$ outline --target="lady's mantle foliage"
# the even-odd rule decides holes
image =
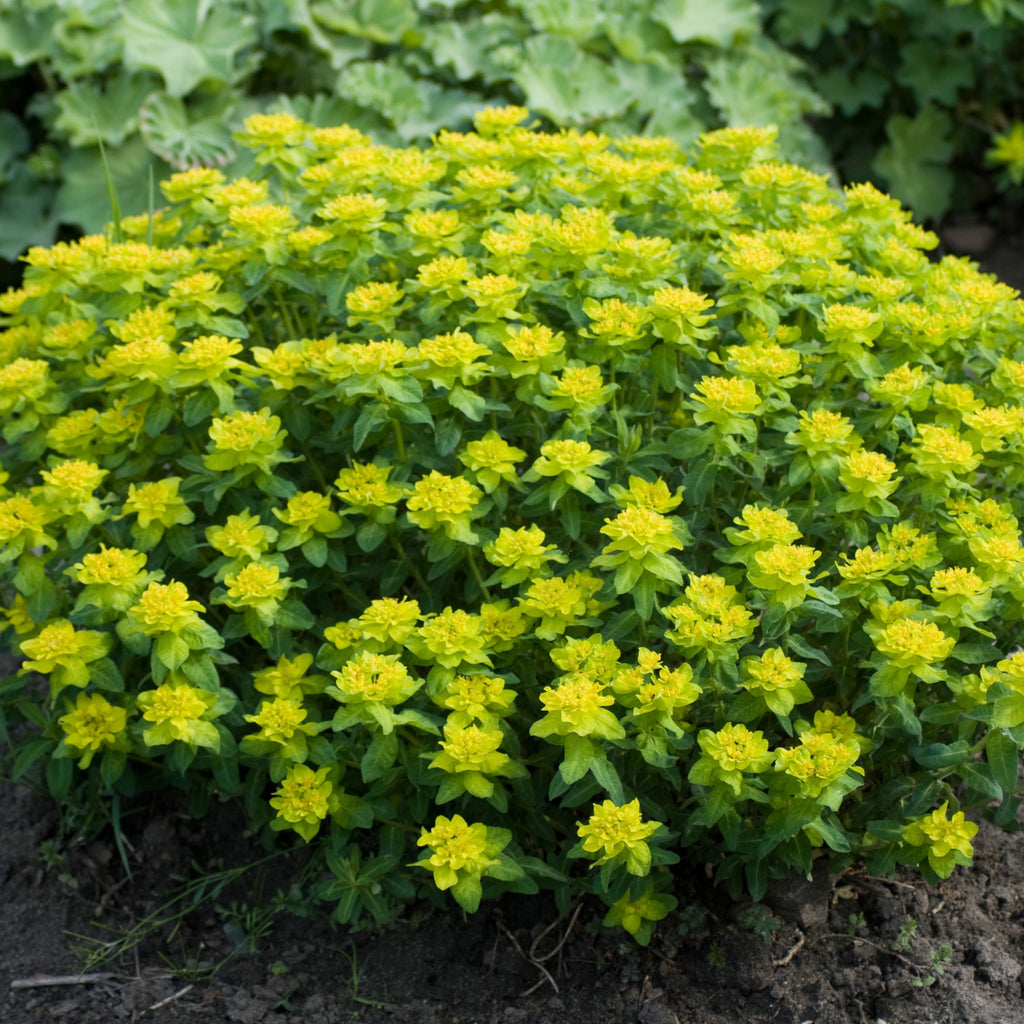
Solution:
[[[959,807],[984,805],[999,823],[1012,822],[1024,717],[1020,505],[1024,474],[1024,309],[1014,293],[959,259],[927,260],[935,239],[870,185],[834,192],[819,175],[774,160],[771,129],[730,129],[706,134],[691,155],[668,140],[530,131],[520,108],[482,112],[474,135],[441,132],[426,150],[385,150],[350,128],[312,128],[287,115],[253,116],[241,140],[257,148],[258,177],[228,182],[217,169],[185,170],[162,185],[169,208],[121,223],[122,242],[99,235],[29,253],[25,288],[0,296],[0,405],[4,426],[0,548],[5,616],[30,669],[50,679],[48,705],[17,704],[45,733],[18,766],[53,750],[48,776],[55,793],[80,799],[182,777],[198,799],[242,795],[256,823],[319,840],[335,880],[319,891],[345,921],[384,920],[429,877],[468,908],[504,889],[596,892],[640,942],[675,905],[671,867],[681,853],[715,861],[726,885],[761,895],[769,876],[862,855],[873,872],[915,862],[932,879],[971,859],[971,830]],[[23,683],[3,688],[11,717]]]

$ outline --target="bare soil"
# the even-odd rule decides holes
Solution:
[[[393,926],[350,933],[287,895],[304,866],[302,851],[258,864],[214,892],[214,880],[267,856],[234,806],[217,807],[202,823],[191,820],[172,793],[125,816],[121,851],[108,827],[93,842],[61,842],[61,810],[26,789],[0,782],[0,1024],[52,1021],[74,1024],[232,1022],[243,1024],[518,1024],[1024,1024],[1024,832],[1005,833],[981,820],[974,865],[933,888],[902,870],[890,881],[856,873],[776,884],[762,905],[732,905],[712,887],[700,865],[681,877],[681,909],[644,950],[621,932],[601,928],[601,907],[584,901],[562,918],[548,897],[505,898],[469,917],[416,904]],[[1015,287],[1024,287],[1024,247],[1012,242],[980,252],[984,266]],[[207,899],[170,900],[184,885],[205,878]]]
[[[124,821],[125,853],[134,877],[130,883],[108,830],[92,843],[58,850],[45,842],[58,828],[59,812],[44,798],[6,784],[0,788],[0,907],[0,1022],[67,1021],[76,1024],[222,1022],[293,1024],[393,1024],[806,1024],[1023,1024],[1022,963],[1024,956],[1024,832],[1007,834],[981,821],[974,866],[933,889],[908,872],[884,881],[857,873],[775,885],[763,905],[729,905],[699,871],[683,882],[682,915],[643,950],[622,933],[600,927],[601,909],[585,901],[565,919],[545,897],[503,899],[470,917],[416,905],[393,926],[350,934],[320,911],[297,917],[279,897],[302,868],[302,853],[258,865],[186,914],[189,900],[156,915],[173,919],[149,931],[140,927],[182,883],[260,860],[267,852],[244,838],[245,821],[228,805],[197,824],[167,795]]]

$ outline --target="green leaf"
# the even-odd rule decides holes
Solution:
[[[448,455],[457,447],[462,435],[462,427],[456,419],[440,419],[434,423],[435,448],[441,456]]]
[[[20,119],[8,111],[0,111],[0,183],[6,178],[8,168],[21,156],[28,150],[30,142],[28,131]]]
[[[354,450],[358,452],[364,445],[368,437],[373,431],[381,428],[390,421],[390,414],[386,406],[376,403],[365,405],[359,415],[353,428],[353,440]]]
[[[303,544],[300,549],[304,557],[313,565],[317,567],[322,567],[327,562],[328,547],[326,539],[322,536],[316,534]]]
[[[797,634],[791,634],[787,636],[786,641],[789,650],[803,658],[810,658],[818,661],[830,668],[832,663],[825,652],[817,648],[813,647],[801,636]]]
[[[57,593],[53,583],[47,577],[43,577],[36,588],[25,596],[25,607],[34,622],[44,622],[57,604]]]
[[[156,640],[153,653],[158,660],[170,670],[174,671],[181,667],[190,653],[188,645],[184,639],[173,633],[163,633]]]
[[[997,698],[992,709],[990,721],[991,725],[998,728],[1015,728],[1024,723],[1024,695],[1012,693],[1006,696]]]
[[[635,630],[639,622],[639,617],[634,609],[630,609],[620,613],[607,622],[601,629],[601,636],[606,641],[614,641],[630,634]]]
[[[1004,655],[991,643],[959,643],[953,648],[952,656],[964,664],[971,665],[988,663],[1000,660]]]
[[[168,92],[153,92],[145,101],[140,111],[140,131],[150,150],[173,167],[179,169],[201,166],[219,166],[230,162],[236,151],[226,117],[227,111],[224,107],[194,118],[182,100]]]
[[[397,42],[406,31],[414,27],[416,23],[416,13],[410,0],[314,0],[309,6],[309,12],[316,22],[339,34],[363,37],[379,43]]]
[[[559,769],[559,773],[567,784],[571,784],[583,777],[591,766],[592,761],[599,757],[592,742],[586,737],[580,736],[574,733],[570,733],[565,737],[564,758]]]
[[[0,257],[13,261],[23,250],[32,245],[48,245],[52,242],[59,220],[53,208],[53,203],[56,190],[53,185],[40,181],[25,164],[15,164],[13,176],[0,189]],[[0,140],[8,140],[11,147],[17,144],[17,133],[13,131],[9,137],[5,128],[10,122],[0,121]]]
[[[376,732],[361,760],[361,774],[364,782],[371,782],[383,776],[394,763],[398,755],[398,737],[394,731],[386,734]]]
[[[812,828],[818,832],[830,848],[838,852],[849,852],[851,848],[849,838],[839,825],[822,817],[813,822]]]
[[[746,0],[716,0],[712,5],[703,0],[659,0],[652,12],[652,18],[667,28],[677,43],[696,41],[711,43],[724,48],[731,47],[737,38],[756,34],[759,30],[759,13],[756,5]]]
[[[599,36],[604,18],[603,3],[592,0],[515,0],[514,6],[522,13],[533,28],[568,39],[578,46]]]
[[[218,402],[216,394],[212,390],[204,389],[189,395],[184,404],[183,411],[183,421],[186,427],[191,427],[211,417],[218,408]]]
[[[629,559],[618,567],[615,575],[613,584],[617,595],[630,592],[643,574],[643,567],[641,563],[633,559]]]
[[[992,778],[1005,793],[1011,792],[1016,787],[1020,753],[1017,745],[1009,735],[1001,731],[990,731],[985,740],[986,759],[990,767]]]
[[[920,718],[924,722],[946,725],[952,724],[964,718],[964,710],[954,703],[950,702],[941,704],[931,705],[920,710]]]
[[[1000,802],[1003,798],[1003,792],[1001,787],[993,780],[990,766],[986,764],[963,764],[957,770],[957,774],[968,786],[989,799]]]
[[[103,785],[111,788],[121,777],[127,764],[127,754],[122,750],[106,749],[100,761],[100,774]]]
[[[337,91],[343,97],[378,114],[394,125],[401,124],[410,118],[423,113],[425,105],[414,79],[396,63],[361,61],[350,64],[338,78]]]
[[[761,633],[765,640],[775,640],[785,633],[789,625],[789,614],[785,606],[780,604],[771,604],[766,608],[761,621]]]
[[[191,683],[211,691],[216,691],[219,686],[219,677],[213,660],[207,654],[193,654],[182,664],[182,672]]]
[[[365,553],[370,553],[377,549],[389,535],[386,528],[375,522],[369,521],[360,525],[356,531],[355,537],[358,547]]]
[[[39,5],[24,3],[5,3],[0,21],[0,58],[5,58],[19,68],[50,57],[54,47],[53,40],[58,25],[65,15],[58,5]]]
[[[591,773],[615,804],[619,806],[623,805],[626,801],[620,778],[614,766],[606,757],[596,757],[591,760],[589,767]]]
[[[644,622],[649,621],[653,613],[655,598],[655,580],[649,575],[645,574],[638,581],[632,593],[637,614]]]
[[[911,751],[912,755],[917,763],[926,768],[940,771],[963,763],[969,754],[969,745],[964,741],[958,741],[953,744],[934,743]]]
[[[934,102],[947,107],[956,106],[960,88],[970,89],[974,83],[974,66],[971,61],[965,59],[959,46],[949,46],[948,41],[935,38],[903,42],[899,52],[899,65],[896,75],[897,82],[912,89],[918,104]]]
[[[714,786],[701,805],[699,810],[693,815],[693,820],[709,828],[715,824],[729,811],[733,808],[734,798],[731,790],[724,786]]]
[[[681,460],[687,460],[703,454],[713,443],[714,439],[712,430],[696,427],[675,430],[668,438],[667,447],[672,456]]]
[[[125,686],[123,678],[115,663],[108,658],[102,658],[88,665],[90,683],[99,689],[111,692],[122,692]]]
[[[51,752],[55,744],[51,739],[44,737],[38,737],[28,741],[20,746],[20,751],[14,761],[11,771],[11,778],[16,781],[25,775],[33,764]]]
[[[429,52],[439,67],[451,67],[459,80],[466,81],[479,75],[489,82],[507,78],[507,67],[495,59],[493,52],[499,47],[520,45],[519,32],[521,22],[495,14],[464,22],[452,20],[422,26],[423,39],[422,48]]]
[[[580,536],[581,522],[579,501],[576,492],[567,492],[558,506],[567,535],[575,540]]]
[[[763,897],[767,887],[767,863],[762,857],[746,862],[745,872],[750,898],[756,903]]]
[[[66,135],[74,146],[92,145],[100,141],[112,146],[118,146],[139,127],[140,108],[153,89],[153,82],[147,74],[123,74],[110,80],[102,90],[89,82],[74,82],[55,96],[56,117],[53,126],[60,132]]]
[[[459,410],[470,420],[477,422],[481,420],[486,410],[486,401],[483,397],[456,384],[448,394],[448,400],[451,405]]]
[[[675,350],[669,345],[662,343],[654,347],[651,354],[651,362],[652,370],[659,384],[668,391],[674,391],[678,384],[678,362]]]
[[[468,913],[474,913],[478,908],[482,894],[482,888],[479,876],[471,875],[462,875],[450,891],[457,902]]]
[[[798,81],[795,75],[800,66],[790,55],[762,40],[758,45],[730,49],[719,58],[708,62],[705,88],[713,103],[719,108],[725,121],[732,124],[779,125],[783,150],[789,155],[793,148],[787,146],[781,129],[785,126],[798,123],[803,115],[828,113],[828,106],[818,95]]]
[[[181,98],[206,81],[224,84],[232,83],[237,76],[236,53],[258,41],[254,19],[240,5],[222,0],[217,5],[201,0],[129,0],[120,19],[125,47],[125,64],[129,67],[154,69],[163,77],[168,93]]]
[[[558,123],[577,124],[589,118],[613,116],[625,110],[633,98],[619,83],[611,67],[592,55],[583,51],[568,39],[549,35],[537,35],[528,40],[524,46],[523,63],[513,73],[513,79],[526,96],[526,106],[539,113],[545,114]]]
[[[302,602],[292,599],[282,603],[276,615],[276,625],[285,630],[297,630],[310,629],[315,623],[315,618]]]
[[[948,114],[931,105],[925,105],[912,119],[902,115],[893,115],[885,124],[890,143],[879,150],[873,164],[874,169],[886,179],[891,194],[913,210],[917,218],[924,219],[940,216],[948,209],[953,187],[953,176],[947,166],[953,154],[952,121]]]
[[[74,764],[69,758],[50,758],[47,763],[46,770],[47,787],[51,796],[56,800],[62,800],[70,793],[74,772]]]

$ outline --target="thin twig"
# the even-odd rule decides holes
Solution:
[[[543,965],[526,954],[515,937],[502,922],[496,922],[498,928],[507,936],[522,959],[536,967],[541,972],[552,986],[556,994],[560,994],[559,986],[552,975]],[[544,983],[543,978],[529,989],[519,995],[522,997],[528,996]]]
[[[73,975],[39,975],[28,978],[11,980],[10,987],[14,989],[23,989],[41,987],[87,984],[97,983],[121,978],[124,976],[109,972],[99,972]]]
[[[163,1007],[176,1000],[190,991],[194,986],[194,984],[188,984],[172,995],[161,1000],[147,1008],[144,1012],[154,1011]]]
[[[543,956],[538,956],[536,952],[537,947],[543,938],[565,918],[561,917],[557,919],[540,933],[531,945],[529,953],[530,960],[534,963],[538,964],[549,959],[560,951],[572,930],[583,905],[581,901],[577,900],[576,905],[568,925],[556,946],[549,952]]]
[[[779,967],[788,965],[792,961],[795,956],[804,946],[806,941],[805,935],[801,933],[796,943],[787,953],[784,957],[773,961],[773,967]]]

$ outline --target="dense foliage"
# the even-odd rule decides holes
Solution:
[[[757,6],[748,0],[719,0],[713,5],[687,0],[351,0],[0,0],[0,256],[14,257],[29,244],[48,244],[58,223],[100,231],[109,216],[102,145],[126,214],[149,209],[152,174],[159,180],[173,168],[231,165],[231,175],[248,171],[231,136],[248,114],[269,109],[289,110],[317,125],[350,123],[389,145],[425,140],[441,127],[469,127],[472,115],[491,101],[524,102],[553,124],[625,133],[667,134],[687,144],[705,128],[731,123],[778,124],[784,151],[793,160],[827,162],[823,150],[801,118],[827,108],[801,79],[799,63],[762,34]]]
[[[1010,133],[1024,116],[1024,4],[1010,0],[760,0],[769,34],[809,64],[813,86],[833,107],[832,116],[816,123],[845,181],[874,180],[911,207],[919,219],[941,216],[951,208],[975,209],[990,196],[993,182],[1003,188],[1020,184],[1024,170],[1024,145]],[[1009,177],[997,171],[1009,164]]]
[[[251,116],[239,141],[255,149],[255,177],[229,181],[215,168],[178,172],[160,187],[171,206],[72,243],[30,250],[25,286],[0,296],[0,411],[3,417],[0,572],[6,626],[27,661],[0,691],[16,775],[44,762],[50,789],[70,806],[173,784],[189,790],[200,814],[210,799],[242,798],[254,824],[317,843],[332,878],[318,890],[344,921],[385,920],[405,898],[449,889],[465,908],[506,889],[596,893],[641,942],[674,905],[672,864],[680,857],[713,864],[729,890],[761,896],[770,877],[863,858],[872,873],[914,862],[932,880],[971,860],[969,806],[1008,826],[1016,815],[1018,750],[1024,736],[1020,511],[1024,482],[1024,308],[1014,292],[956,257],[928,262],[935,238],[869,184],[834,191],[820,174],[776,160],[771,129],[727,129],[705,134],[689,153],[667,139],[532,131],[521,108],[483,110],[474,135],[441,131],[427,150],[379,148],[353,127],[315,128],[289,115]]]

